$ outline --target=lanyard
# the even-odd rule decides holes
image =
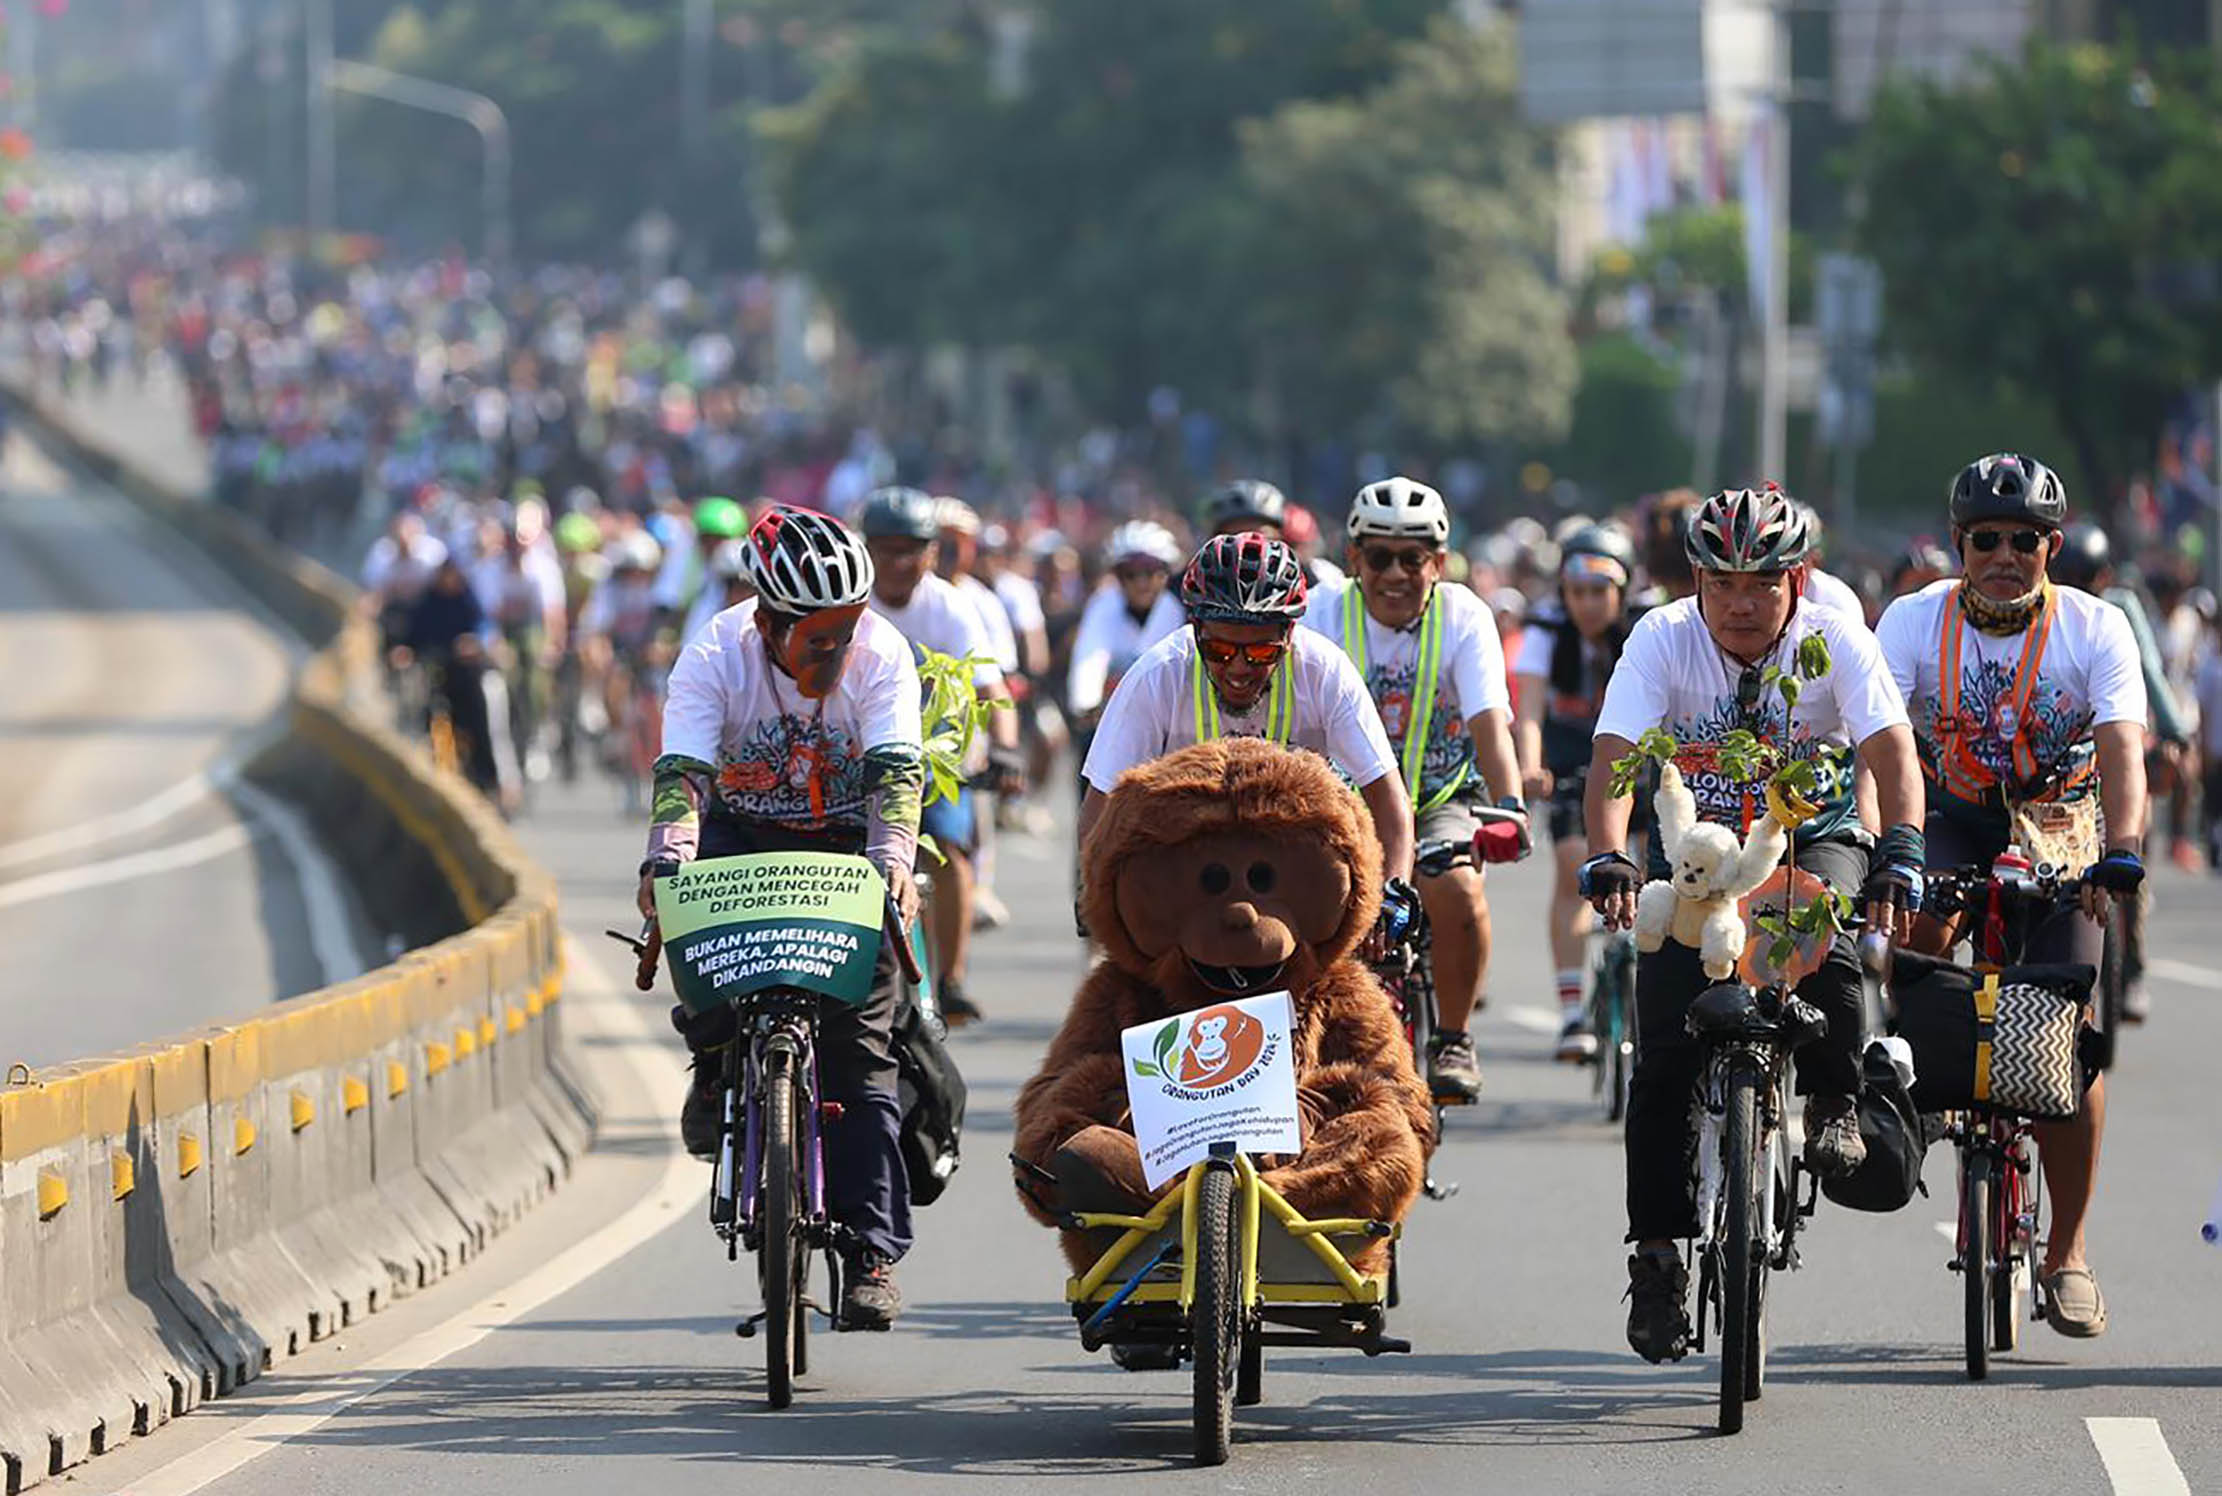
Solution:
[[[1962,657],[1966,627],[1955,590],[1944,601],[1939,643],[1939,743],[1937,757],[1943,788],[1958,799],[1977,803],[1998,782],[1995,773],[1976,756],[1972,742],[1977,735],[1960,717]],[[2040,779],[2029,710],[2057,609],[2049,587],[2025,638],[2013,688],[2007,700],[2011,761],[2023,787]]]
[[[1447,783],[1423,803],[1420,794],[1421,777],[1438,687],[1442,649],[1443,611],[1432,589],[1419,622],[1419,651],[1401,749],[1402,770],[1408,794],[1416,814],[1446,802],[1465,780],[1468,765],[1462,763]],[[1343,646],[1363,677],[1367,670],[1366,615],[1359,585],[1354,579],[1345,590],[1342,605]]]
[[[1289,746],[1294,713],[1294,672],[1292,660],[1296,641],[1292,638],[1268,685],[1268,710],[1266,739],[1281,746]],[[1210,685],[1199,648],[1193,657],[1191,667],[1195,736],[1197,742],[1213,741],[1222,735],[1220,715],[1216,693]]]

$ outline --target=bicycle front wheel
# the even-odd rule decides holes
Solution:
[[[1992,1344],[1993,1268],[1994,1161],[1985,1153],[1971,1148],[1962,1154],[1960,1185],[1960,1263],[1965,1300],[1964,1329],[1966,1371],[1970,1380],[1987,1379]]]
[[[1244,1308],[1239,1296],[1240,1256],[1234,1204],[1235,1175],[1229,1168],[1208,1168],[1197,1192],[1196,1253],[1191,1321],[1195,1461],[1202,1466],[1224,1465],[1229,1455],[1238,1368],[1242,1350]]]
[[[1738,1065],[1729,1078],[1722,1140],[1725,1219],[1718,1243],[1721,1265],[1721,1356],[1718,1425],[1721,1434],[1737,1434],[1744,1424],[1744,1407],[1749,1395],[1753,1351],[1763,1331],[1757,1320],[1764,1307],[1754,1277],[1767,1271],[1764,1249],[1755,1240],[1760,1214],[1756,1207],[1756,1191],[1773,1183],[1761,1179],[1758,1163],[1758,1075],[1747,1066]]]
[[[2095,1057],[2097,1068],[2103,1071],[2112,1067],[2117,1057],[2122,1018],[2124,978],[2124,924],[2130,916],[2127,902],[2120,902],[2108,911],[2096,997],[2099,1010],[2101,1040]]]
[[[802,1311],[800,1280],[807,1258],[798,1237],[801,1182],[793,1054],[774,1048],[766,1057],[763,1105],[765,1148],[763,1163],[762,1234],[757,1264],[765,1321],[767,1401],[774,1410],[791,1404],[797,1357],[795,1329]]]

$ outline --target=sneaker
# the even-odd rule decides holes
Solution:
[[[844,1331],[884,1331],[889,1329],[902,1308],[902,1296],[894,1280],[892,1260],[866,1247],[858,1251],[846,1262],[843,1278],[843,1290],[839,1309],[838,1328]]]
[[[2200,871],[2204,861],[2195,842],[2190,837],[2179,837],[2173,840],[2171,851],[2172,859],[2177,867],[2188,872]]]
[[[1566,1017],[1559,1036],[1555,1056],[1558,1061],[1570,1063],[1587,1063],[1595,1059],[1599,1051],[1599,1041],[1582,1013],[1575,1011]]]
[[[981,1021],[984,1015],[980,1007],[967,996],[961,983],[954,979],[944,978],[938,986],[938,1005],[943,1023],[950,1029],[960,1028]]]
[[[691,1156],[709,1160],[716,1155],[722,1123],[722,1058],[715,1050],[695,1053],[680,1120],[683,1145]]]
[[[1823,1178],[1844,1178],[1857,1171],[1866,1159],[1867,1149],[1860,1130],[1856,1102],[1852,1097],[1815,1095],[1808,1098],[1804,1114],[1806,1164]]]
[[[1456,1103],[1471,1103],[1477,1100],[1482,1090],[1482,1077],[1472,1039],[1465,1033],[1438,1033],[1431,1038],[1428,1051],[1427,1079],[1436,1099]]]
[[[2151,1008],[2150,997],[2144,982],[2126,983],[2122,995],[2121,1020],[2130,1024],[2143,1024],[2149,1019]]]
[[[983,885],[974,889],[973,897],[972,928],[976,932],[1002,928],[1010,923],[1011,917],[1008,907],[990,888]]]
[[[1629,1287],[1625,1296],[1629,1306],[1626,1334],[1631,1349],[1654,1365],[1681,1360],[1690,1351],[1691,1327],[1685,1305],[1689,1277],[1676,1252],[1670,1247],[1665,1252],[1638,1250],[1628,1259]]]

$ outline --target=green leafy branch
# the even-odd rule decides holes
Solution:
[[[1825,889],[1806,903],[1783,910],[1765,909],[1754,919],[1762,931],[1772,937],[1766,957],[1767,965],[1778,972],[1786,967],[1801,941],[1829,940],[1848,929],[1854,912],[1850,896]]]
[[[1007,702],[981,699],[973,679],[978,666],[993,662],[971,654],[960,658],[925,649],[917,667],[925,692],[922,714],[922,736],[926,775],[924,803],[955,799],[964,786],[963,761],[992,711],[1009,706]]]
[[[1613,762],[1608,792],[1615,798],[1624,798],[1632,794],[1639,779],[1654,766],[1669,763],[1679,750],[1679,744],[1671,734],[1659,727],[1645,731],[1630,753]]]

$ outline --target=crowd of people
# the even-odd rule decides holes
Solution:
[[[2145,1013],[2135,932],[2149,789],[2169,857],[2222,870],[2222,631],[2213,596],[2165,557],[2138,573],[2035,460],[1996,453],[1960,473],[1937,530],[1883,565],[1835,572],[1820,517],[1777,488],[1662,492],[1597,515],[1517,519],[1462,537],[1442,491],[1412,475],[1365,482],[1321,519],[1260,479],[1200,483],[1202,503],[1176,502],[1156,461],[1114,436],[1035,476],[992,473],[940,424],[894,431],[790,397],[773,383],[768,282],[633,284],[611,273],[553,269],[500,284],[459,262],[317,270],[216,252],[167,235],[122,235],[19,287],[16,311],[58,377],[112,378],[159,355],[181,371],[211,451],[218,497],[301,545],[378,525],[359,572],[410,710],[440,724],[465,772],[512,810],[528,809],[533,783],[600,763],[651,829],[641,888],[699,853],[808,847],[870,856],[909,913],[918,836],[942,854],[924,910],[942,959],[933,1002],[952,1025],[981,1016],[966,981],[971,933],[1006,917],[994,893],[993,833],[1044,834],[1057,776],[1078,773],[1082,839],[1127,771],[1187,744],[1245,735],[1319,753],[1359,792],[1384,856],[1383,938],[1432,931],[1433,1038],[1415,1061],[1438,1102],[1472,1102],[1483,1085],[1470,1019],[1487,994],[1495,927],[1475,845],[1487,823],[1554,844],[1550,942],[1562,1059],[1590,1059],[1582,954],[1595,911],[1624,926],[1644,873],[1609,769],[1655,730],[1670,732],[1701,818],[1747,830],[1753,797],[1710,755],[1725,731],[1753,731],[1795,756],[1844,755],[1811,789],[1821,811],[1797,829],[1801,860],[1882,927],[1914,939],[1924,868],[1997,855],[2009,805],[2036,798],[2089,808],[2090,886],[2131,910],[2129,1021]],[[1694,952],[1670,946],[1638,967],[1639,1049],[1628,1120],[1631,1345],[1655,1361],[1686,1349],[1686,1104],[1694,1061],[1680,1015],[1702,986]],[[853,1116],[830,1142],[834,1206],[855,1231],[843,1315],[884,1326],[901,1306],[891,1271],[911,1240],[889,1073],[895,978],[883,965],[873,999],[826,1033],[827,1093]],[[1828,1028],[1799,1058],[1809,1163],[1825,1176],[1858,1167],[1858,972],[1847,950],[1801,984]],[[2106,1312],[2082,1244],[2104,1104],[2044,1144],[2057,1226],[2041,1276],[2056,1329],[2099,1334]],[[933,655],[955,659],[998,710],[954,794],[924,794],[920,669]],[[682,1122],[691,1149],[716,1142],[715,1065],[698,1063]],[[1779,701],[1768,694],[1811,637],[1837,666]],[[2097,906],[2059,928],[2060,953],[2088,956]],[[730,1036],[683,1024],[699,1060]],[[1205,973],[1243,991],[1271,973]]]

